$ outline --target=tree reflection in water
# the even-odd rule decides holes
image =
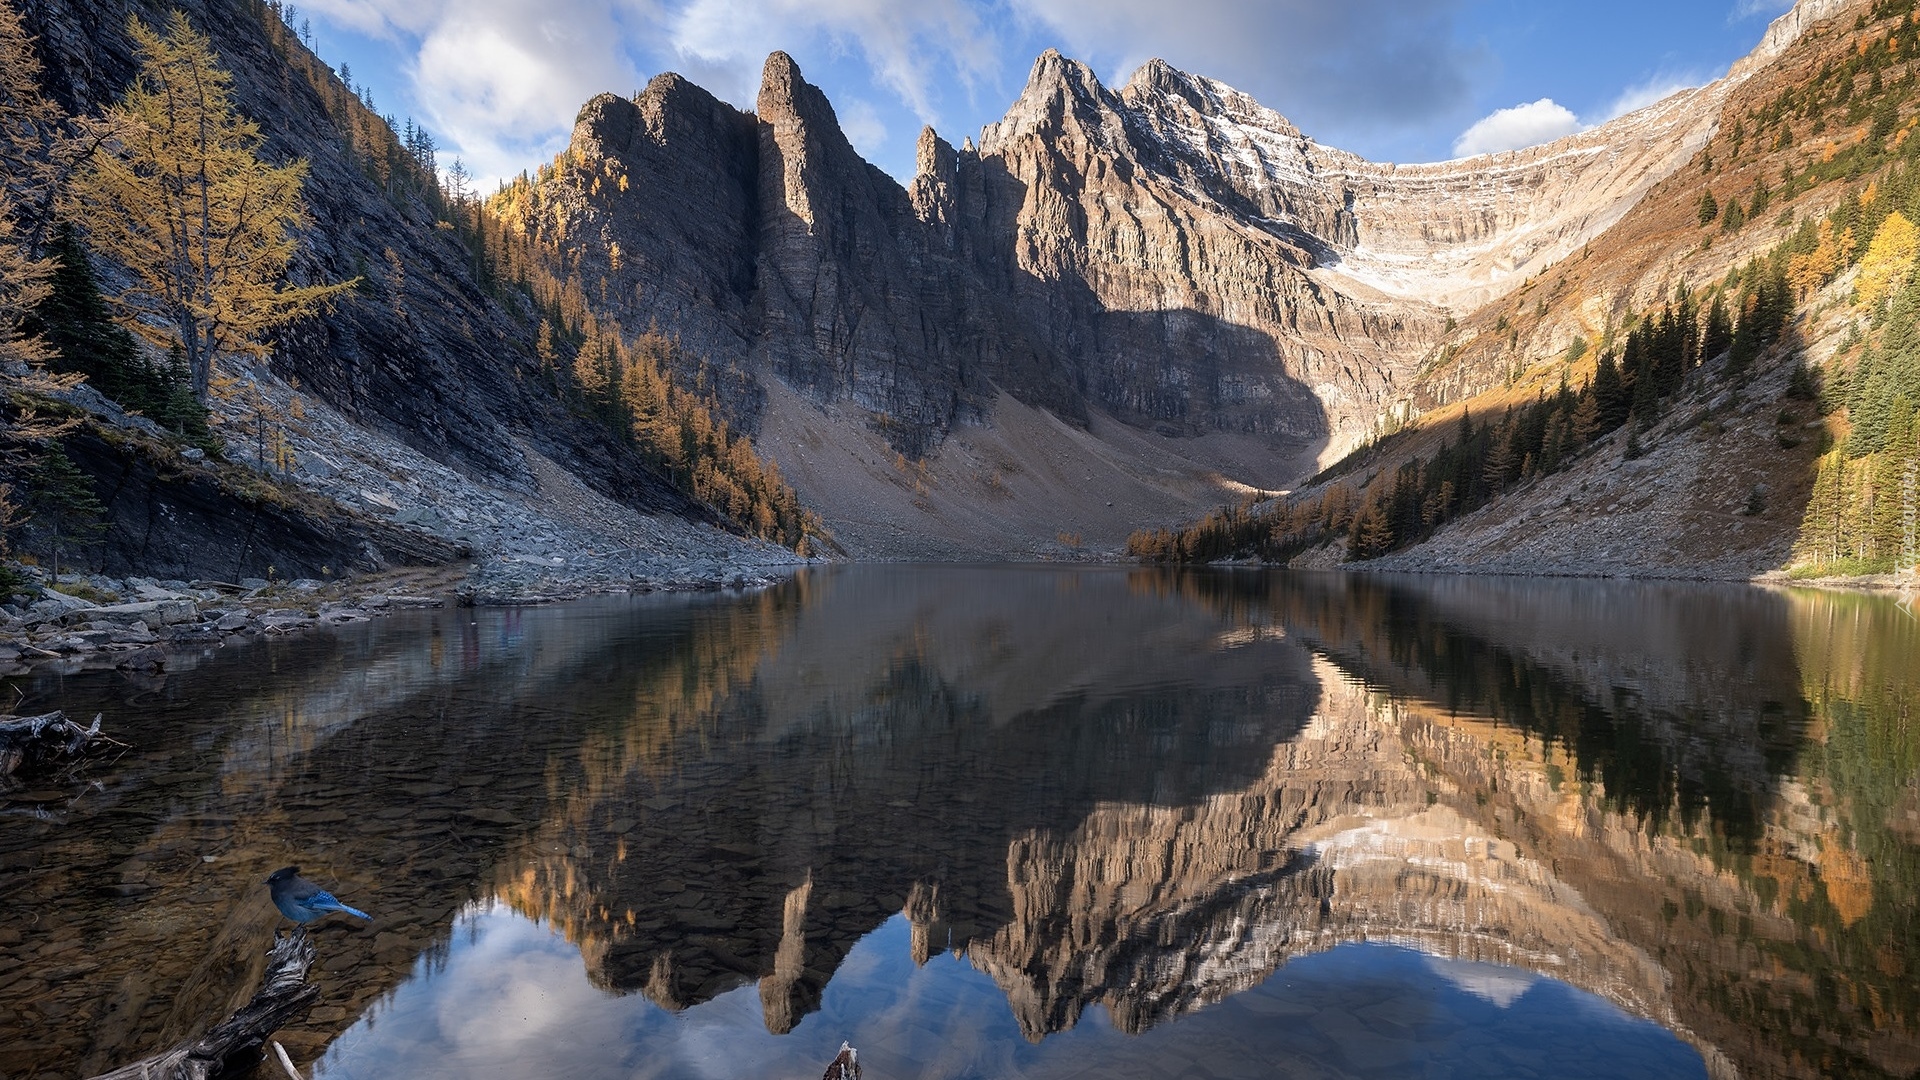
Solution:
[[[336,882],[398,914],[369,933],[332,941],[322,987],[345,1015],[316,1017],[303,1034],[311,1052],[413,975],[417,956],[440,965],[462,900],[494,898],[559,930],[602,991],[641,994],[672,1011],[748,993],[762,1031],[802,1031],[870,933],[897,925],[915,965],[950,952],[992,983],[1026,1041],[1078,1030],[1090,1008],[1121,1032],[1146,1032],[1261,985],[1293,960],[1359,941],[1393,940],[1450,963],[1493,963],[1562,980],[1670,1028],[1713,1062],[1760,1074],[1906,1074],[1916,1068],[1915,867],[1920,815],[1912,710],[1920,640],[1889,599],[1694,586],[1122,570],[875,568],[811,574],[754,596],[644,599],[521,612],[456,612],[207,661],[145,699],[152,714],[190,705],[195,720],[140,732],[167,779],[129,776],[94,818],[0,841],[10,865],[67,866],[31,881],[47,902],[93,897],[52,918],[89,935],[164,921],[180,936],[214,942],[214,958],[187,972],[115,956],[75,978],[119,1009],[112,1038],[146,1046],[199,1015],[185,1006],[215,970],[242,970],[269,924],[246,915],[252,868],[321,845]],[[97,899],[106,867],[164,867],[198,845],[219,845],[220,859],[154,875],[156,893],[135,903]],[[71,711],[116,704],[112,681],[76,678],[35,688]],[[36,1051],[44,1062],[130,1058],[102,1034],[92,1046]],[[363,808],[351,828],[319,819],[341,803]],[[0,984],[0,1010],[36,1007]]]

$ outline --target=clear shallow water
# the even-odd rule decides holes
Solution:
[[[322,1075],[624,1075],[811,1076],[850,1038],[875,1076],[1702,1075],[1709,1062],[1751,1075],[1906,1075],[1919,1065],[1920,736],[1913,730],[1920,637],[1892,600],[1826,594],[1590,583],[946,567],[817,573],[758,595],[616,599],[562,608],[402,615],[345,634],[181,659],[160,682],[106,674],[37,677],[19,708],[96,712],[137,750],[84,790],[35,792],[0,816],[0,1076],[88,1075],[171,1043],[245,996],[277,919],[260,882],[290,861],[378,918],[319,930],[321,1005],[282,1040]]]

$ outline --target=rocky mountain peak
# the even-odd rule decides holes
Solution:
[[[952,177],[956,168],[955,151],[951,144],[940,138],[931,126],[925,126],[922,131],[916,144],[916,170],[918,174],[944,180]]]
[[[761,86],[756,102],[755,112],[763,122],[778,127],[793,124],[806,125],[824,135],[828,132],[841,137],[836,114],[824,93],[805,79],[797,63],[785,51],[775,51],[769,55],[764,65]]]
[[[594,154],[616,154],[625,152],[630,146],[641,121],[639,110],[634,102],[611,93],[604,92],[587,101],[577,115],[570,143],[576,150]]]
[[[1798,0],[1789,10],[1773,20],[1759,46],[1735,64],[1729,73],[1733,79],[1743,78],[1783,53],[1798,40],[1803,33],[1814,25],[1858,4],[1859,0]]]
[[[715,129],[739,126],[746,116],[680,75],[667,73],[654,77],[640,94],[629,100],[607,92],[595,96],[578,112],[570,143],[571,151],[577,158],[628,157],[642,152],[642,142],[658,147],[704,137]]]
[[[1142,65],[1119,92],[1119,97],[1131,108],[1144,112],[1153,110],[1156,106],[1164,108],[1170,99],[1175,99],[1196,114],[1215,120],[1252,127],[1285,139],[1306,139],[1301,131],[1282,115],[1249,95],[1223,82],[1184,71],[1156,57]]]
[[[992,147],[1033,133],[1058,130],[1069,117],[1078,117],[1092,128],[1117,127],[1117,101],[1088,65],[1065,56],[1050,47],[1036,59],[1025,87],[1002,120],[985,128],[981,142],[983,151],[990,151]]]

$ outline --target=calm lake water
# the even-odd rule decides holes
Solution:
[[[281,1040],[316,1077],[817,1077],[844,1039],[859,1047],[867,1077],[1898,1076],[1920,1066],[1920,625],[1890,598],[1729,587],[1125,569],[886,567],[816,571],[761,593],[609,599],[549,609],[413,612],[327,636],[179,656],[166,678],[44,673],[20,681],[17,710],[94,714],[134,749],[84,787],[36,790],[0,805],[0,1079],[91,1075],[173,1044],[248,997],[276,925],[263,878],[290,862],[376,918],[317,923],[319,1005]]]

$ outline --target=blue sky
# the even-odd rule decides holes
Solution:
[[[344,60],[383,113],[423,123],[439,141],[443,168],[457,155],[485,184],[544,162],[564,146],[577,107],[600,90],[632,95],[657,73],[676,70],[726,100],[751,109],[766,53],[784,48],[828,95],[854,146],[895,177],[911,176],[917,132],[929,123],[955,144],[1001,116],[1023,85],[1035,57],[1048,46],[1087,62],[1112,85],[1152,56],[1245,89],[1321,142],[1383,161],[1428,161],[1543,141],[1716,77],[1753,47],[1790,0],[1613,0],[1609,3],[1508,0],[310,0],[295,3],[294,26],[309,24],[318,54],[337,66]]]

